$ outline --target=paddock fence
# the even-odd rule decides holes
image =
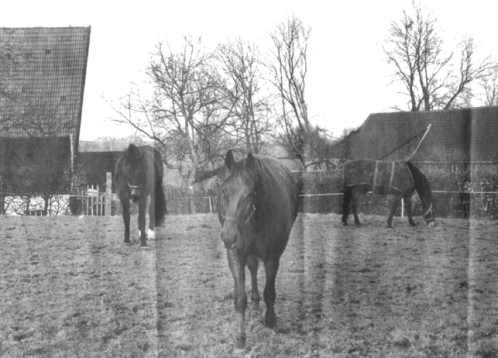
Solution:
[[[428,177],[432,187],[437,217],[467,217],[498,218],[498,162],[440,162],[418,161],[413,163]],[[112,173],[106,173],[106,184],[103,188],[96,185],[85,185],[74,188],[71,193],[53,196],[46,211],[41,200],[35,205],[35,198],[31,197],[27,204],[28,196],[0,192],[0,201],[3,201],[4,213],[16,215],[83,215],[96,216],[121,214],[121,207],[116,195],[112,191]],[[334,170],[297,172],[292,173],[302,184],[302,191],[300,195],[300,211],[312,213],[342,213],[342,192],[343,172],[341,167]],[[189,188],[181,188],[165,185],[165,191],[168,213],[172,214],[215,213],[217,208],[216,187],[208,191],[196,191]],[[390,197],[370,193],[361,200],[360,213],[384,215],[388,214]],[[414,215],[421,215],[422,209],[418,196],[414,194],[413,207]],[[405,211],[402,204],[396,215],[403,216]],[[11,210],[16,205],[22,209]],[[136,212],[136,208],[132,205],[132,213]]]
[[[435,205],[436,215],[440,217],[465,217],[498,218],[498,163],[493,161],[456,162],[426,161],[414,161],[413,163],[427,176],[432,188]],[[318,213],[342,213],[342,194],[343,172],[341,167],[334,170],[323,170],[300,172],[292,172],[296,179],[302,182],[302,192],[300,196],[300,208],[301,212]],[[214,192],[202,193],[172,188],[166,191],[168,210],[169,214],[187,214],[216,212],[217,200]],[[390,197],[371,193],[362,198],[360,210],[363,214],[388,215]],[[423,211],[418,196],[414,195],[412,202],[414,215],[421,215]],[[405,211],[402,204],[395,215],[404,216]]]
[[[49,195],[45,193],[25,193],[2,191],[0,189],[0,212],[7,215],[44,216],[71,215],[97,216],[114,215],[118,210],[117,200],[116,195],[112,193],[112,173],[108,172],[106,175],[106,183],[103,189],[97,185],[86,184],[75,187],[68,193],[53,193]]]

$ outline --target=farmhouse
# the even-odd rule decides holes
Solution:
[[[66,191],[70,183],[72,167],[78,146],[90,31],[89,27],[68,27],[64,28],[0,28],[0,149],[0,178],[3,190],[12,193],[41,193]],[[55,176],[66,179],[53,182]]]
[[[414,150],[427,125],[432,124],[431,130],[413,158],[416,161],[436,161],[447,162],[470,161],[494,161],[498,159],[497,143],[498,133],[498,107],[480,107],[474,108],[443,111],[421,112],[400,112],[371,114],[360,128],[352,132],[334,146],[333,151],[335,157],[349,159],[372,159],[399,160],[407,158]]]

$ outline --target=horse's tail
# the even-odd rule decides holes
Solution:
[[[164,222],[165,216],[167,213],[166,201],[163,187],[162,182],[162,178],[156,178],[155,191],[155,225],[160,226]]]
[[[417,192],[422,202],[424,210],[424,218],[428,221],[433,221],[434,217],[433,199],[431,187],[429,182],[426,176],[415,166],[409,161],[405,161],[411,173],[414,180],[414,185]]]

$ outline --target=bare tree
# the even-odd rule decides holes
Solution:
[[[414,15],[403,10],[403,15],[399,21],[391,24],[386,46],[384,50],[388,61],[394,68],[394,77],[401,85],[403,94],[408,95],[408,107],[410,111],[445,109],[457,107],[468,103],[472,95],[471,90],[472,83],[488,76],[493,63],[486,59],[476,64],[474,43],[471,38],[462,41],[459,54],[444,51],[444,44],[436,29],[436,20],[423,12],[421,8],[414,5]]]
[[[493,68],[490,76],[486,77],[481,80],[481,86],[483,93],[483,104],[487,106],[498,106],[498,65]]]
[[[262,94],[260,84],[262,76],[256,47],[239,40],[237,42],[230,44],[218,46],[217,57],[221,64],[222,71],[227,78],[226,84],[227,86],[226,91],[231,94],[228,99],[234,101],[232,104],[234,109],[234,120],[231,124],[237,141],[242,140],[247,152],[259,153],[263,144],[263,138],[271,129],[269,114],[270,110],[267,97]]]
[[[271,80],[278,93],[281,106],[281,119],[284,129],[284,135],[283,137],[285,145],[304,163],[305,151],[305,136],[310,130],[311,126],[309,121],[307,104],[305,99],[306,77],[308,68],[307,59],[308,42],[310,34],[310,30],[297,17],[291,17],[286,22],[279,25],[276,30],[271,36],[274,47],[274,59],[275,63],[271,66],[272,79]]]
[[[196,168],[213,159],[212,151],[205,152],[207,147],[218,147],[216,140],[220,141],[224,125],[233,116],[233,101],[228,101],[226,97],[231,95],[225,91],[219,74],[212,64],[212,55],[202,51],[200,40],[195,42],[185,37],[183,48],[180,52],[173,52],[169,47],[159,44],[147,72],[153,86],[154,92],[151,100],[144,100],[137,91],[130,94],[115,111],[119,114],[118,122],[126,123],[161,146],[167,158],[167,164],[175,166],[181,170],[187,180],[194,178]]]

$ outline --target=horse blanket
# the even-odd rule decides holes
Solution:
[[[385,193],[394,190],[399,191],[403,191],[414,186],[414,179],[410,170],[405,161],[386,161],[364,160],[353,160],[344,163],[344,186],[368,186],[373,191],[377,193]]]

